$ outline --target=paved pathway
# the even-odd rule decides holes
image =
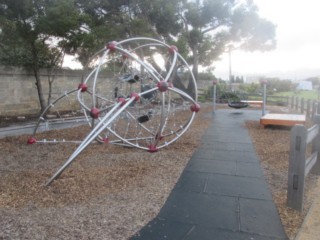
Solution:
[[[203,136],[200,147],[196,150],[177,183],[157,217],[147,224],[138,234],[130,239],[159,240],[163,239],[170,240],[235,240],[239,239],[264,240],[287,239],[274,203],[266,182],[251,140],[244,125],[246,119],[259,120],[261,116],[261,111],[249,110],[226,110],[217,110],[213,116],[212,124]]]
[[[84,118],[74,117],[76,118],[62,119],[52,120],[50,121],[41,123],[37,131],[37,133],[44,131],[46,131],[56,129],[63,129],[73,127],[80,125],[87,124],[87,122]],[[37,122],[31,122],[27,124],[13,125],[8,127],[4,127],[0,128],[0,139],[5,137],[12,136],[17,136],[25,134],[33,135],[33,132],[36,126]]]

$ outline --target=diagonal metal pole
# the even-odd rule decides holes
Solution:
[[[75,159],[99,134],[106,128],[107,128],[110,123],[116,118],[134,101],[135,101],[135,97],[131,97],[115,114],[111,116],[112,113],[120,106],[121,106],[121,103],[116,104],[112,110],[105,116],[103,118],[97,125],[89,134],[85,139],[78,147],[74,152],[58,171],[51,177],[45,185],[45,186],[49,186],[54,180],[58,178],[61,174]]]

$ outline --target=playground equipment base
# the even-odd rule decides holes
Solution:
[[[265,126],[270,125],[290,126],[294,126],[296,124],[305,124],[306,120],[306,116],[301,114],[266,114],[260,118],[260,126],[264,128]]]

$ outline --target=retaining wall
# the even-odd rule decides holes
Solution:
[[[40,112],[40,107],[37,89],[35,83],[35,79],[33,72],[14,67],[6,67],[0,66],[0,116],[14,116],[28,114],[36,114]],[[52,87],[52,101],[66,92],[76,88],[81,81],[82,70],[74,70],[62,69],[55,72],[55,78]],[[40,76],[42,83],[45,100],[47,100],[49,87],[48,80],[48,74],[47,70],[40,70]],[[198,81],[198,88],[202,88],[204,89],[208,86],[212,85],[212,81]],[[105,84],[98,87],[108,88]],[[106,76],[98,75],[102,78]],[[76,104],[75,97],[74,100]]]
[[[33,114],[39,112],[40,108],[37,89],[35,83],[35,78],[32,72],[20,68],[8,67],[0,67],[0,116],[10,116],[24,114]],[[64,91],[74,89],[79,84],[81,76],[81,71],[65,70],[60,70],[56,72],[52,90],[53,99],[63,93]],[[48,73],[45,69],[40,72],[40,77],[42,81],[44,95],[46,100],[48,93]]]

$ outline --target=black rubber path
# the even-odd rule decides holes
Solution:
[[[212,116],[212,123],[203,136],[200,147],[196,150],[157,217],[151,221],[135,235],[130,239],[151,240],[230,240],[244,239],[253,240],[264,240],[287,239],[276,208],[266,182],[250,137],[244,125],[246,120],[259,120],[261,116],[261,111],[255,110],[228,110],[217,110]]]

